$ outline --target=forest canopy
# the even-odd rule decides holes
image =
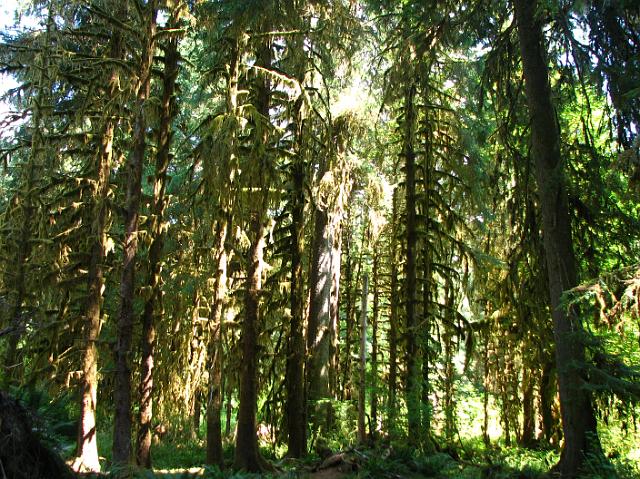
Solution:
[[[311,468],[362,477],[639,477],[640,432],[640,2],[629,0],[27,0],[17,10],[14,24],[0,32],[1,115],[0,126],[0,397],[5,413],[31,432],[1,429],[0,476],[33,477],[16,463],[31,456],[6,452],[23,436],[61,455],[75,472],[136,476],[156,469],[198,466],[205,477],[229,477],[233,472],[318,475]]]

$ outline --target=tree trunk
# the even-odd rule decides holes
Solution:
[[[129,463],[131,456],[131,431],[132,427],[131,412],[131,346],[133,331],[134,297],[135,289],[135,263],[138,246],[138,222],[141,197],[141,179],[146,146],[146,135],[147,121],[144,109],[150,93],[152,63],[155,43],[156,18],[157,10],[154,0],[147,5],[149,18],[145,35],[146,43],[141,60],[138,91],[135,106],[135,120],[133,132],[133,150],[127,165],[128,175],[125,215],[122,273],[120,289],[120,309],[117,327],[117,340],[115,352],[115,375],[114,396],[115,408],[113,442],[113,462],[117,464]]]
[[[372,330],[371,374],[371,378],[370,387],[371,391],[370,406],[370,416],[371,424],[370,431],[371,441],[375,441],[378,422],[378,328],[379,312],[380,308],[379,273],[380,261],[378,252],[374,250],[373,269],[373,301]]]
[[[329,406],[327,401],[330,397],[329,391],[330,343],[330,303],[331,281],[331,251],[332,240],[330,224],[327,211],[317,208],[315,214],[315,222],[312,249],[312,259],[309,283],[311,290],[309,315],[307,329],[307,353],[308,357],[306,370],[307,382],[307,398],[311,409],[310,419],[314,429],[327,428],[329,416],[328,410]]]
[[[388,338],[389,346],[389,391],[387,408],[388,410],[388,425],[387,430],[392,431],[396,428],[397,398],[397,377],[398,365],[397,361],[398,345],[398,314],[399,310],[398,299],[398,265],[397,240],[396,232],[398,217],[398,188],[394,188],[392,202],[392,217],[390,247],[391,274],[390,293],[390,308]]]
[[[537,16],[537,0],[514,0],[515,14],[523,66],[525,89],[531,120],[531,153],[535,162],[539,196],[542,214],[542,227],[552,310],[560,400],[564,435],[564,445],[557,469],[563,477],[570,478],[576,477],[584,461],[585,456],[590,453],[602,454],[597,431],[597,424],[590,397],[584,386],[584,381],[577,369],[585,361],[583,345],[580,338],[581,326],[575,311],[562,305],[562,292],[577,286],[577,277],[563,169],[563,162],[560,157],[560,137],[556,114],[552,101],[541,20]]]
[[[154,358],[153,354],[156,332],[155,319],[162,316],[161,263],[164,240],[163,216],[166,203],[165,193],[167,181],[167,171],[170,160],[170,149],[172,138],[171,124],[175,114],[175,90],[178,71],[178,39],[174,37],[168,40],[165,52],[163,83],[163,93],[161,105],[160,127],[158,133],[158,150],[156,158],[154,190],[150,230],[152,241],[148,256],[148,275],[146,284],[151,294],[145,303],[142,319],[141,363],[139,426],[137,438],[136,455],[138,465],[151,468],[151,456],[150,452],[152,435],[153,377]]]
[[[290,229],[291,239],[291,292],[290,297],[291,317],[286,370],[287,398],[288,452],[288,456],[298,458],[306,455],[306,422],[304,388],[304,368],[305,346],[303,329],[304,317],[304,296],[302,263],[304,239],[304,183],[305,175],[303,158],[299,157],[295,161],[293,173],[293,188],[291,192],[291,213],[292,217]],[[299,117],[298,138],[302,133],[302,121]]]
[[[529,448],[534,446],[535,432],[534,399],[534,383],[533,376],[527,366],[524,366],[523,370],[522,385],[522,410],[523,420],[522,433],[520,439],[520,445],[524,447]]]
[[[221,422],[222,397],[222,316],[224,301],[226,294],[227,270],[227,256],[225,245],[227,226],[226,220],[218,223],[217,248],[215,261],[217,265],[214,283],[214,298],[210,313],[210,333],[208,349],[208,359],[210,363],[209,378],[209,390],[206,410],[207,438],[206,460],[209,465],[217,465],[220,469],[224,469],[224,458],[223,454]]]
[[[263,464],[259,454],[256,429],[257,385],[257,350],[259,311],[259,296],[261,288],[261,279],[263,264],[263,252],[265,244],[265,230],[261,213],[256,213],[252,219],[251,224],[251,232],[252,240],[250,249],[249,266],[244,301],[244,320],[242,326],[241,339],[242,361],[240,385],[240,402],[238,415],[236,444],[234,468],[251,472],[259,472],[263,470]]]
[[[345,327],[344,350],[344,360],[341,368],[342,376],[341,400],[351,400],[351,340],[353,333],[354,292],[353,275],[353,261],[352,238],[351,228],[347,228],[346,234],[345,271]],[[348,219],[350,216],[350,209],[348,213]],[[352,223],[348,221],[349,225]]]
[[[93,222],[91,228],[92,239],[91,256],[88,274],[88,289],[84,328],[83,376],[80,383],[81,401],[76,457],[74,470],[82,471],[99,472],[100,468],[97,445],[96,412],[98,379],[97,374],[98,350],[96,344],[100,333],[101,322],[102,289],[104,284],[103,261],[105,256],[106,228],[108,214],[107,199],[112,158],[112,152],[115,123],[114,118],[108,118],[102,138],[100,149],[97,158],[97,176]],[[115,72],[111,80],[112,86],[118,82]]]
[[[365,420],[366,410],[366,357],[367,335],[367,317],[368,295],[368,272],[364,270],[363,275],[361,306],[360,335],[360,353],[359,376],[358,401],[358,442],[364,444],[366,440],[366,424]]]
[[[92,239],[91,256],[88,273],[88,288],[84,324],[84,339],[85,349],[82,357],[83,373],[80,384],[81,399],[76,458],[73,469],[80,471],[99,472],[100,468],[97,444],[96,413],[97,406],[98,366],[98,351],[96,343],[100,334],[101,326],[102,292],[104,281],[103,263],[106,249],[106,234],[109,212],[107,203],[113,154],[114,132],[117,120],[113,117],[113,113],[108,111],[96,163],[96,187],[94,195],[93,221],[91,225],[91,235]],[[111,41],[111,57],[117,59],[122,57],[122,44],[120,32],[114,31]],[[115,68],[110,75],[108,90],[111,98],[115,95],[119,84],[119,74]]]
[[[269,467],[259,453],[256,426],[256,415],[258,386],[257,381],[259,322],[259,301],[263,264],[263,255],[266,242],[265,235],[266,231],[265,220],[269,189],[265,176],[265,169],[262,164],[265,158],[254,158],[259,167],[256,187],[260,190],[260,195],[254,199],[255,203],[252,207],[249,229],[249,236],[251,243],[249,254],[249,264],[244,299],[244,319],[241,331],[242,364],[240,382],[240,400],[238,416],[234,468],[250,472],[260,472]],[[257,79],[255,106],[262,117],[269,119],[271,87],[267,76]],[[257,50],[257,64],[263,68],[269,69],[271,65],[271,48],[268,38]],[[268,127],[261,128],[262,137],[258,139],[266,149],[268,141]],[[265,154],[259,148],[257,154]]]
[[[539,397],[540,423],[541,439],[548,444],[550,444],[554,433],[553,406],[553,402],[555,394],[554,382],[552,374],[553,368],[553,363],[545,361],[543,364],[540,378]]]
[[[405,358],[406,368],[405,390],[407,410],[408,430],[408,437],[410,445],[418,445],[420,434],[420,423],[421,373],[417,359],[418,351],[416,337],[416,313],[417,291],[416,283],[417,277],[416,252],[417,244],[416,193],[416,177],[415,152],[413,143],[415,126],[415,113],[414,109],[415,85],[411,85],[406,88],[404,103],[403,148],[403,154],[405,161],[406,224],[405,246],[406,250],[405,276],[406,326],[405,332],[406,338],[406,354]]]
[[[340,215],[336,215],[333,220],[333,240],[331,256],[331,270],[330,313],[330,356],[329,379],[330,395],[333,399],[337,397],[337,382],[339,374],[339,339],[340,325],[339,310],[342,248],[342,228]]]

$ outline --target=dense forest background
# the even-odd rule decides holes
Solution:
[[[224,478],[236,471],[291,474],[336,452],[363,477],[531,477],[551,471],[564,477],[639,477],[640,321],[640,3],[634,0],[30,0],[21,7],[14,26],[1,33],[0,70],[12,86],[5,92],[0,147],[0,355],[2,402],[16,396],[36,422],[39,438],[66,457],[76,471],[142,474],[150,468],[205,466],[198,474]],[[2,477],[38,477],[8,452],[12,434],[3,429]]]

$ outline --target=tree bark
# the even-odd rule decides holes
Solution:
[[[207,445],[206,456],[207,464],[217,465],[220,469],[224,469],[224,458],[223,454],[221,422],[222,397],[222,316],[224,301],[226,294],[227,270],[227,255],[225,247],[227,224],[224,220],[218,224],[217,246],[216,257],[217,271],[214,282],[214,298],[210,313],[210,330],[208,358],[210,362],[209,379],[209,390],[206,410],[207,432]]]
[[[310,419],[314,429],[326,428],[328,424],[328,400],[330,396],[329,379],[330,355],[330,303],[331,281],[331,248],[332,240],[330,224],[327,211],[316,207],[315,222],[312,249],[312,259],[309,283],[311,290],[309,315],[307,327],[307,364],[306,368],[307,386],[307,399],[311,410]]]
[[[104,281],[103,261],[105,257],[107,224],[109,213],[107,202],[112,164],[114,132],[117,121],[114,117],[114,112],[107,112],[106,120],[96,161],[96,186],[94,194],[93,221],[91,225],[91,256],[88,273],[88,289],[84,323],[84,340],[85,348],[82,359],[83,373],[80,385],[81,398],[76,457],[73,469],[99,473],[100,468],[97,444],[96,418],[98,377],[97,378],[98,350],[96,345],[101,328],[102,292]],[[117,59],[122,57],[122,40],[120,32],[115,30],[111,39],[110,53],[111,57]],[[110,75],[108,89],[110,99],[115,96],[119,83],[119,73],[115,68]]]
[[[360,327],[360,353],[359,376],[358,399],[358,442],[364,444],[366,440],[366,424],[365,420],[366,410],[366,366],[367,326],[368,289],[369,281],[368,272],[364,270],[362,282],[361,314]]]
[[[577,277],[563,168],[563,162],[560,157],[560,133],[550,89],[548,68],[541,21],[537,14],[538,2],[534,0],[514,0],[515,11],[525,84],[525,91],[531,119],[531,154],[535,162],[540,204],[542,213],[542,227],[550,293],[561,409],[564,435],[564,445],[557,469],[564,478],[576,477],[588,453],[601,454],[596,421],[590,397],[584,386],[584,381],[576,367],[585,361],[584,348],[580,337],[581,327],[577,312],[562,305],[562,292],[577,286]]]
[[[394,188],[392,202],[392,216],[390,246],[391,275],[390,292],[390,301],[389,324],[388,336],[389,348],[389,365],[388,402],[387,406],[388,412],[388,430],[393,431],[396,426],[397,396],[398,350],[398,314],[399,310],[398,299],[398,264],[397,239],[396,232],[398,216],[398,188]]]
[[[256,187],[260,190],[260,195],[254,199],[255,203],[252,208],[249,229],[249,235],[251,242],[244,300],[244,319],[241,332],[241,344],[243,361],[240,380],[240,400],[238,416],[234,468],[251,472],[261,472],[269,467],[259,453],[256,426],[256,415],[258,386],[257,381],[259,322],[259,304],[263,266],[263,255],[266,242],[265,235],[266,231],[265,222],[269,189],[265,176],[265,170],[262,164],[265,158],[256,158],[259,169]],[[255,103],[256,108],[263,118],[269,119],[271,87],[267,76],[257,79]],[[269,69],[271,65],[271,47],[268,38],[257,50],[257,64],[263,68]],[[262,137],[258,139],[266,149],[268,141],[268,127],[264,126],[262,130]],[[259,150],[257,154],[265,154]]]
[[[156,158],[154,189],[150,231],[152,241],[148,256],[148,275],[146,283],[150,295],[145,303],[142,319],[141,365],[139,424],[136,449],[137,464],[147,468],[151,468],[151,441],[152,437],[154,348],[156,332],[156,317],[162,316],[162,298],[161,281],[162,265],[161,260],[165,237],[163,223],[164,212],[167,201],[165,195],[172,137],[171,124],[175,114],[175,95],[179,56],[178,49],[178,39],[175,37],[168,40],[165,53],[160,123],[158,134],[158,150]]]
[[[345,320],[344,359],[341,369],[342,374],[341,397],[342,400],[351,400],[351,339],[353,335],[354,299],[353,268],[352,234],[350,228],[347,228],[346,233],[345,274]],[[350,218],[350,209],[347,214]],[[347,223],[351,224],[350,219]]]
[[[417,359],[418,348],[416,338],[417,267],[416,262],[417,234],[416,203],[416,171],[414,143],[415,119],[414,103],[416,86],[410,84],[406,89],[404,103],[405,114],[403,129],[403,155],[405,160],[406,228],[405,242],[406,254],[405,271],[406,319],[405,338],[406,346],[405,357],[406,369],[405,390],[407,410],[408,430],[408,438],[411,445],[418,445],[420,434],[420,422],[421,373]]]
[[[244,318],[241,335],[242,361],[240,385],[240,402],[238,415],[236,444],[234,468],[251,472],[259,472],[263,470],[263,463],[260,457],[258,447],[256,429],[257,383],[257,348],[259,313],[259,296],[261,288],[261,279],[263,264],[263,252],[265,244],[265,229],[263,223],[262,214],[258,213],[252,218],[251,225],[252,242],[250,247],[249,266],[244,301]]]
[[[117,464],[124,464],[130,462],[132,449],[131,444],[131,346],[133,331],[134,299],[135,289],[135,263],[138,246],[138,222],[141,197],[141,179],[146,146],[146,135],[147,121],[144,109],[149,96],[151,83],[151,69],[155,44],[156,16],[157,12],[155,0],[151,0],[148,6],[148,23],[145,34],[146,43],[142,55],[139,74],[139,84],[135,106],[135,119],[133,133],[133,150],[128,162],[128,178],[125,213],[122,273],[120,289],[120,309],[117,327],[117,340],[115,352],[115,377],[114,394],[115,410],[113,440],[113,461]]]
[[[290,457],[298,458],[306,455],[306,423],[304,385],[304,368],[305,346],[303,329],[304,317],[304,296],[302,263],[304,240],[304,183],[305,175],[303,158],[297,157],[293,166],[293,188],[291,192],[291,221],[290,232],[292,240],[290,248],[291,264],[291,289],[290,300],[291,316],[286,371],[287,396],[288,453]],[[302,121],[299,116],[298,123],[298,138],[302,135]]]
[[[373,304],[372,319],[371,323],[372,327],[372,341],[371,364],[371,381],[370,386],[371,390],[370,407],[370,416],[371,424],[370,431],[371,441],[375,441],[378,421],[378,351],[378,325],[380,309],[379,272],[380,262],[379,253],[374,251],[372,284],[373,288]]]

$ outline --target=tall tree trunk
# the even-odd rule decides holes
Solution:
[[[117,464],[129,463],[131,456],[131,431],[132,427],[131,412],[131,347],[133,328],[135,281],[135,263],[138,246],[138,222],[141,197],[141,181],[146,145],[146,135],[147,121],[145,111],[145,104],[149,97],[151,82],[151,71],[155,42],[156,20],[157,11],[155,0],[151,0],[147,7],[148,23],[145,34],[146,43],[142,54],[139,75],[139,83],[135,105],[135,121],[133,131],[133,150],[127,164],[128,178],[125,213],[123,257],[120,291],[120,309],[117,327],[117,340],[115,352],[115,379],[114,392],[115,410],[113,440],[113,461]]]
[[[524,366],[522,380],[522,414],[523,418],[522,433],[520,439],[520,445],[524,447],[534,447],[535,432],[534,401],[534,383],[533,376],[528,366]]]
[[[290,299],[291,317],[286,370],[287,396],[288,453],[290,457],[300,458],[306,454],[306,427],[304,387],[304,368],[305,346],[303,329],[304,317],[304,296],[302,263],[304,239],[304,184],[305,174],[303,157],[299,156],[293,166],[293,187],[291,193],[291,213],[292,217],[290,231],[292,240],[290,252],[291,260],[291,290]],[[302,120],[299,113],[298,138],[302,135]]]
[[[151,456],[150,452],[152,435],[153,399],[153,386],[154,346],[156,333],[155,318],[162,315],[162,292],[161,288],[162,252],[164,245],[164,236],[163,219],[166,202],[165,194],[172,136],[171,124],[175,114],[175,90],[178,71],[178,39],[174,37],[168,40],[165,50],[163,81],[163,93],[161,105],[160,127],[158,131],[158,150],[156,158],[154,188],[150,230],[152,241],[148,256],[148,275],[146,284],[150,291],[150,295],[145,303],[142,319],[141,358],[141,375],[139,389],[140,398],[139,421],[136,450],[137,465],[151,468]]]
[[[370,431],[371,441],[375,441],[378,422],[378,330],[378,326],[380,307],[380,281],[379,277],[380,257],[379,253],[374,248],[373,271],[373,276],[372,280],[373,286],[373,294],[372,329],[371,375],[370,390],[371,388],[370,409],[370,414],[371,426]]]
[[[540,425],[541,439],[548,444],[550,444],[554,433],[553,404],[555,394],[554,381],[552,376],[553,368],[551,361],[545,361],[543,364],[540,378],[539,395]]]
[[[81,396],[79,425],[77,443],[76,460],[73,469],[100,472],[97,444],[96,413],[98,377],[97,376],[98,350],[96,344],[100,333],[101,323],[102,290],[104,283],[103,261],[105,257],[106,245],[106,233],[108,214],[107,198],[109,190],[110,175],[113,153],[113,141],[116,120],[110,115],[106,121],[97,158],[96,171],[97,177],[94,204],[93,221],[91,227],[92,244],[88,276],[88,288],[84,327],[83,374],[80,385]],[[119,58],[121,49],[119,33],[114,33],[111,50],[112,58]],[[109,82],[111,95],[115,94],[119,79],[118,73],[114,69]]]
[[[351,400],[351,344],[353,332],[354,300],[353,267],[353,260],[352,237],[351,229],[347,227],[346,234],[345,271],[345,319],[344,360],[341,369],[342,375],[341,400]],[[347,213],[349,226],[351,223],[350,218],[350,208]]]
[[[308,357],[306,370],[307,382],[307,398],[311,409],[310,419],[315,429],[326,428],[328,424],[329,414],[329,396],[330,336],[330,303],[331,281],[331,260],[332,238],[328,212],[318,207],[315,212],[315,222],[312,249],[312,259],[309,283],[311,290],[309,315],[307,327],[307,345]]]
[[[207,438],[206,460],[208,465],[216,465],[222,470],[224,466],[224,460],[222,444],[221,416],[222,406],[222,314],[226,293],[227,271],[227,256],[225,245],[227,226],[226,220],[218,223],[217,248],[215,261],[217,265],[214,283],[214,297],[210,313],[210,334],[208,348],[208,358],[210,363],[209,376],[209,390],[206,410]]]
[[[218,222],[217,251],[215,261],[217,268],[214,285],[215,289],[211,313],[210,335],[208,349],[208,355],[210,363],[209,380],[209,394],[207,406],[207,464],[217,465],[221,470],[224,466],[221,423],[222,402],[223,396],[222,371],[223,337],[222,320],[223,304],[226,294],[228,257],[225,244],[230,221],[231,202],[224,199],[224,193],[214,192],[219,195],[228,220]],[[237,114],[240,42],[235,38],[229,64],[229,76],[227,98],[227,113],[235,117]],[[233,168],[233,164],[236,157],[236,131],[229,135],[228,169]],[[231,410],[227,409],[227,435],[229,435]],[[230,386],[229,380],[226,386]]]
[[[261,288],[261,279],[263,264],[263,252],[265,245],[265,229],[263,223],[262,212],[257,212],[251,220],[251,243],[244,302],[244,320],[242,325],[241,338],[242,361],[240,385],[240,402],[238,415],[236,444],[234,468],[251,472],[259,472],[263,470],[263,463],[259,454],[256,429],[257,385],[257,349],[259,313],[259,296]]]
[[[369,282],[368,273],[365,269],[362,276],[361,320],[360,321],[360,353],[359,376],[358,399],[358,442],[363,444],[366,440],[366,424],[365,420],[366,412],[366,357],[367,335],[367,318],[368,296],[368,284]]]
[[[415,121],[415,99],[416,87],[412,84],[406,88],[404,101],[403,154],[405,161],[406,224],[405,246],[406,250],[405,275],[406,327],[405,331],[406,339],[405,361],[406,365],[405,393],[406,397],[408,428],[408,437],[410,444],[415,445],[419,442],[420,432],[421,373],[417,359],[418,348],[416,338],[417,269],[416,260],[417,237],[416,198],[416,170],[414,145]]]
[[[256,426],[256,417],[258,385],[257,380],[258,352],[257,343],[259,335],[259,300],[263,267],[263,255],[266,242],[265,235],[266,231],[265,220],[269,189],[265,176],[265,169],[262,164],[265,158],[254,158],[259,168],[257,184],[260,194],[255,200],[251,214],[249,232],[251,243],[249,254],[249,263],[244,300],[244,319],[241,332],[242,363],[240,382],[240,400],[238,416],[234,468],[251,472],[259,472],[269,467],[259,453]],[[255,105],[262,117],[268,119],[271,93],[269,77],[257,78]],[[271,68],[271,48],[268,38],[257,50],[257,65],[266,69]],[[268,141],[268,127],[262,126],[262,137],[258,139],[266,149]],[[258,149],[258,154],[265,154]]]
[[[398,222],[398,188],[396,187],[393,192],[392,205],[392,216],[390,246],[391,278],[390,289],[390,306],[388,338],[389,346],[389,366],[388,401],[387,405],[388,415],[388,425],[387,430],[392,431],[396,428],[397,400],[398,346],[398,314],[399,310],[398,297],[398,258],[397,237],[396,230]]]
[[[333,241],[331,255],[331,280],[330,303],[329,311],[330,315],[330,355],[329,380],[330,394],[332,398],[337,398],[337,382],[339,374],[339,339],[340,325],[339,310],[342,248],[342,234],[341,215],[336,215],[333,219]]]
[[[563,168],[560,156],[560,134],[555,110],[552,101],[547,61],[541,22],[537,12],[538,2],[534,0],[514,0],[515,14],[523,66],[525,89],[531,120],[531,153],[534,158],[542,216],[542,227],[550,293],[561,409],[564,435],[564,445],[557,469],[563,477],[570,478],[576,477],[588,453],[602,454],[597,431],[597,424],[589,394],[584,387],[584,381],[576,367],[585,362],[584,347],[580,339],[581,326],[575,311],[562,306],[561,299],[563,292],[576,286],[577,278]]]

